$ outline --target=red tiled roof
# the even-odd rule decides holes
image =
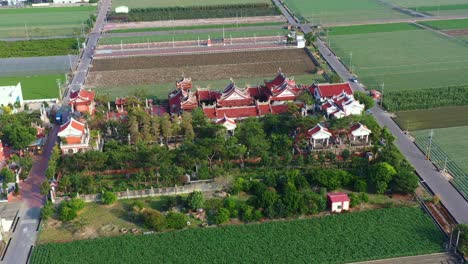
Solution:
[[[93,91],[89,91],[84,89],[80,89],[80,90],[73,92],[70,95],[70,100],[72,101],[78,99],[76,98],[81,98],[81,99],[89,101],[93,101],[94,100],[95,92]]]
[[[222,108],[218,108],[217,111],[217,116],[223,116],[225,115],[230,118],[238,118],[253,117],[258,115],[256,106],[245,106],[247,107],[242,107]]]
[[[123,105],[127,103],[127,99],[125,98],[116,98],[115,102],[116,106],[117,104],[118,106]]]
[[[318,132],[322,129],[322,130],[331,134],[331,133],[327,128],[322,126],[319,124],[316,125],[316,126],[311,129],[310,128],[307,132],[307,135],[310,137]]]
[[[210,101],[218,99],[221,95],[219,92],[208,90],[197,90],[197,94],[199,102],[200,101]]]
[[[286,104],[282,104],[280,105],[272,105],[271,108],[273,114],[277,114],[284,113],[288,111],[288,105]]]
[[[227,117],[228,116],[224,115],[223,118],[217,121],[216,124],[223,124],[227,122],[228,123],[234,124],[234,125],[236,124],[235,120],[232,119]]]
[[[206,117],[210,119],[216,118],[216,109],[213,107],[203,107],[202,109]]]
[[[344,92],[348,94],[353,94],[352,88],[351,87],[349,83],[338,83],[336,84],[317,84],[316,86],[316,90],[317,88],[319,92],[321,97],[324,97],[329,98],[335,96],[337,96]]]
[[[286,76],[280,71],[276,77],[274,79],[269,81],[265,80],[264,82],[266,87],[270,88],[270,89],[275,86],[278,86],[286,80]]]
[[[331,203],[333,203],[340,202],[338,203],[345,202],[349,202],[350,200],[347,194],[343,193],[329,193],[328,192],[327,197]]]

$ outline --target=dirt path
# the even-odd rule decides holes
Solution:
[[[117,23],[109,23],[105,25],[104,30],[105,31],[120,29],[143,28],[171,27],[185,26],[202,25],[230,24],[251,24],[255,23],[276,22],[286,22],[286,19],[282,16],[261,16],[259,17],[228,18],[204,19],[182,20],[159,21],[141,22]]]

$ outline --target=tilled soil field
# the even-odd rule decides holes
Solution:
[[[168,56],[156,56],[104,59],[94,60],[92,70],[88,76],[87,84],[93,86],[112,86],[135,85],[172,82],[179,78],[183,75],[191,78],[195,81],[215,80],[233,78],[242,78],[266,76],[274,75],[279,68],[289,75],[310,73],[315,67],[311,60],[303,49],[290,49],[288,50],[277,50],[246,52],[221,53],[211,54],[199,54]]]
[[[445,30],[441,32],[443,32],[451,36],[455,36],[468,35],[468,29],[457,29],[453,30]]]

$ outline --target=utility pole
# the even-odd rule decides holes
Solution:
[[[447,164],[448,160],[448,157],[446,156],[444,164],[443,172],[446,173]]]
[[[121,46],[120,44],[121,48],[121,51],[123,51],[123,40],[121,40]]]
[[[29,35],[28,30],[26,22],[25,24],[26,38],[28,41],[29,39]]]
[[[61,85],[61,81],[60,79],[56,79],[56,83],[58,88],[59,94],[59,99],[62,100],[62,96]]]
[[[454,249],[454,254],[456,251],[458,246],[460,234],[461,233],[459,229],[458,230],[457,237]]]
[[[433,129],[431,129],[430,133],[429,142],[427,154],[426,156],[429,161],[431,157],[431,152],[433,137]]]
[[[70,71],[74,70],[73,69],[71,58],[71,56],[72,55],[68,54],[69,63],[70,67]]]
[[[383,106],[384,92],[384,81],[382,84],[382,92],[380,101],[381,105],[381,108]]]

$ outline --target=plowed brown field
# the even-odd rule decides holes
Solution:
[[[314,65],[303,49],[290,49],[286,50],[277,50],[246,52],[221,53],[211,54],[200,54],[169,56],[156,56],[104,59],[94,60],[92,70],[88,76],[87,84],[94,86],[112,86],[135,85],[172,82],[184,75],[191,78],[195,81],[217,80],[221,79],[236,78],[258,77],[274,75],[280,67],[284,73],[291,75],[296,74],[296,75],[309,73],[314,69]]]

